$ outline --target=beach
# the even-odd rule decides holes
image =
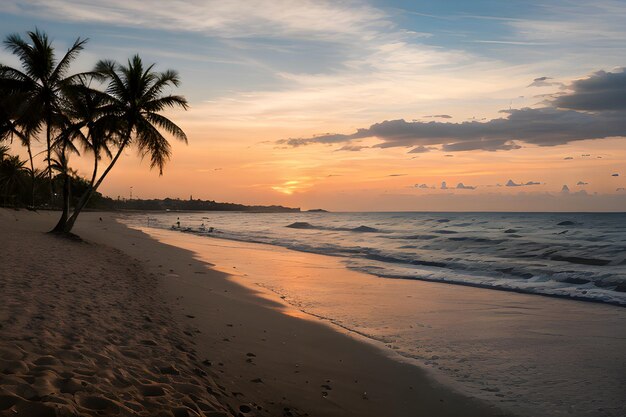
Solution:
[[[228,213],[169,213],[163,217],[182,220],[180,230],[159,227],[155,219],[162,216],[126,215],[119,220],[161,242],[192,251],[196,257],[212,263],[238,283],[277,303],[284,314],[315,320],[378,348],[392,359],[424,368],[439,381],[471,397],[495,404],[511,413],[524,415],[619,416],[624,413],[623,388],[625,384],[626,314],[624,308],[605,303],[575,301],[562,297],[512,292],[509,287],[520,284],[541,289],[548,288],[575,295],[594,290],[591,282],[574,284],[566,282],[576,274],[614,279],[621,276],[620,226],[612,215],[582,215],[555,213],[551,215],[454,213],[343,213],[287,215]],[[406,227],[400,234],[416,234],[415,228],[426,226],[422,234],[453,230],[454,243],[461,239],[479,241],[489,253],[508,248],[498,237],[516,222],[520,236],[512,239],[510,252],[526,248],[533,239],[560,251],[595,257],[599,249],[617,266],[597,266],[592,269],[547,262],[540,257],[518,259],[501,255],[498,263],[517,270],[527,264],[554,268],[552,281],[541,277],[511,281],[502,276],[496,280],[504,285],[490,289],[416,279],[385,279],[385,267],[396,264],[377,263],[377,272],[371,274],[354,267],[361,253],[369,254],[377,239],[397,241],[392,230],[398,222]],[[564,217],[575,220],[579,226],[571,226],[570,247],[566,247],[550,233],[564,231],[563,225],[551,229],[548,225],[562,222]],[[428,278],[430,271],[440,269],[439,275],[469,274],[471,269],[430,268],[416,265],[414,275]],[[593,230],[606,241],[615,241],[614,245],[585,243],[585,239],[595,239],[583,230]],[[421,243],[412,258],[424,260],[432,243]],[[313,230],[285,227],[297,220],[316,226]],[[195,226],[203,223],[219,226],[217,231],[204,233]],[[459,257],[471,258],[478,249],[470,243]],[[598,292],[607,294],[607,300],[617,299],[621,293],[596,287]],[[543,223],[543,237],[533,237],[533,223]],[[602,226],[611,221],[613,236],[605,238]],[[240,230],[255,230],[245,242]],[[327,256],[339,248],[349,256]],[[253,243],[263,236],[274,244]],[[490,219],[486,230],[481,225],[485,218]],[[285,242],[299,251],[281,247]],[[418,225],[406,220],[416,217]],[[277,238],[284,231],[289,235]]]
[[[2,210],[0,219],[5,243],[1,273],[3,290],[2,317],[2,415],[69,415],[86,412],[101,415],[252,415],[471,416],[508,415],[493,405],[471,398],[436,381],[425,370],[391,359],[379,349],[336,331],[322,323],[285,314],[280,303],[264,298],[235,282],[188,251],[163,244],[116,222],[111,214],[87,213],[75,230],[85,241],[74,241],[44,234],[55,218],[55,213]]]

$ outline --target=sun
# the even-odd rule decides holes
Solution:
[[[300,190],[309,186],[297,180],[291,180],[289,181],[285,181],[283,184],[270,187],[275,191],[288,195],[291,195]]]

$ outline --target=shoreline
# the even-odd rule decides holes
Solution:
[[[624,368],[622,352],[626,346],[626,317],[621,309],[606,303],[589,303],[510,292],[416,280],[383,280],[372,275],[345,268],[340,258],[269,245],[198,236],[161,229],[138,227],[160,241],[192,251],[196,257],[216,264],[215,268],[232,275],[237,282],[262,295],[271,290],[273,300],[304,312],[300,315],[316,316],[329,327],[375,347],[394,360],[424,369],[438,381],[470,396],[498,404],[510,412],[531,415],[543,413],[589,416],[621,415],[624,405],[619,390],[624,382],[619,370]],[[596,382],[591,390],[581,388],[582,379]],[[572,382],[542,391],[560,379]],[[417,332],[418,338],[406,339],[405,334]],[[421,334],[412,324],[428,327]],[[371,321],[373,311],[384,319]],[[389,322],[390,330],[380,332],[380,326],[388,327],[384,318]],[[334,298],[327,292],[345,294]],[[387,312],[384,305],[394,299]],[[517,387],[517,380],[529,382]],[[451,374],[445,369],[459,367]],[[375,288],[372,294],[366,294],[369,287]],[[408,305],[402,299],[413,297]],[[411,305],[415,303],[425,303],[423,307]],[[368,304],[359,308],[360,301]],[[419,346],[414,353],[411,346]],[[390,307],[394,316],[388,316]],[[347,310],[341,305],[348,302]]]
[[[193,346],[192,352],[198,360],[210,365],[206,371],[214,380],[222,395],[220,401],[235,410],[240,403],[242,415],[295,416],[315,415],[334,416],[412,416],[416,415],[443,416],[500,416],[509,415],[479,400],[466,397],[435,381],[427,372],[412,365],[400,363],[383,355],[380,350],[332,329],[328,325],[285,315],[280,306],[229,279],[227,274],[210,268],[209,264],[188,251],[160,243],[139,232],[118,224],[109,213],[85,213],[77,223],[76,232],[86,241],[121,250],[143,268],[148,276],[156,276],[159,300],[165,300],[165,311],[170,308],[172,324],[183,329]],[[19,222],[40,231],[47,230],[40,225],[53,217],[43,213],[5,212],[5,217],[20,217]],[[40,227],[33,226],[32,216],[37,216]]]
[[[626,308],[626,303],[622,303],[614,301],[609,301],[573,295],[566,295],[546,293],[533,291],[522,288],[511,288],[470,282],[441,280],[424,278],[411,278],[403,276],[378,274],[353,269],[353,270],[380,278],[387,279],[393,279],[428,282],[442,284],[463,286],[498,291],[545,297],[566,300],[612,306]],[[223,238],[218,235],[214,236],[201,235],[196,232],[188,232],[180,230],[176,230],[173,232],[182,233],[186,233],[190,235],[243,243],[248,243],[256,245],[267,245],[293,251],[331,257],[341,259],[349,258],[347,256],[330,253],[320,253],[312,251],[297,250],[286,246],[276,245],[272,245],[264,242],[230,238]],[[154,228],[161,230],[169,230],[167,229]],[[253,213],[256,214],[264,214],[262,213]]]
[[[180,329],[189,344],[187,355],[194,355],[212,382],[220,404],[233,414],[267,416],[498,416],[529,415],[618,416],[625,405],[614,399],[622,381],[624,328],[623,309],[597,303],[573,303],[567,300],[426,281],[386,279],[347,269],[336,257],[296,251],[276,246],[202,237],[159,229],[137,230],[119,222],[119,213],[85,213],[75,229],[86,245],[121,252],[128,261],[119,263],[118,268],[136,267],[153,280],[157,298],[147,303],[167,314],[172,329]],[[0,211],[0,226],[6,225],[7,216],[20,220],[22,228],[44,232],[55,217],[49,213]],[[530,383],[558,400],[538,408],[534,392],[521,390],[514,397],[502,384],[509,375],[521,380],[530,377]],[[559,379],[574,381],[576,386],[594,380],[595,392],[579,399],[575,391],[565,391],[552,384]],[[389,331],[385,330],[385,307],[406,313]],[[413,354],[402,347],[402,341],[408,331],[420,334],[409,346],[419,346]],[[476,380],[455,377],[467,371],[464,357],[475,363]],[[559,376],[550,374],[553,359],[570,365]],[[353,321],[349,314],[366,312],[375,307],[366,322]],[[452,377],[444,372],[451,365],[462,369]],[[595,409],[593,396],[603,390]],[[348,302],[344,310],[337,310],[338,303]],[[607,379],[596,372],[599,368],[607,373]],[[501,361],[492,361],[508,351]],[[73,267],[85,265],[74,261]],[[555,342],[563,348],[554,350]],[[134,303],[127,306],[132,313]]]
[[[406,358],[395,358],[371,340],[359,340],[327,323],[296,311],[279,297],[267,297],[267,293],[241,282],[241,265],[229,267],[214,265],[211,257],[201,259],[196,252],[162,241],[135,229],[127,228],[126,239],[136,235],[139,241],[148,238],[152,246],[165,246],[167,251],[181,252],[211,267],[211,272],[220,274],[219,281],[206,282],[202,274],[181,272],[180,268],[197,267],[168,258],[167,265],[178,264],[170,273],[174,279],[165,279],[164,285],[172,300],[180,302],[181,315],[190,315],[212,321],[214,325],[204,329],[197,323],[203,335],[218,333],[215,337],[207,336],[198,341],[198,350],[202,352],[201,346],[228,349],[222,358],[223,364],[241,374],[235,385],[244,394],[251,392],[262,396],[253,398],[259,404],[268,404],[282,398],[284,402],[270,415],[282,415],[286,407],[295,415],[346,416],[413,416],[417,415],[442,416],[509,416],[513,414],[477,398],[472,398],[434,378],[430,370],[416,366]],[[213,311],[207,311],[203,304],[211,294],[226,298],[227,304],[221,304]],[[231,359],[234,341],[245,338],[238,346],[241,358],[246,358],[245,364]],[[238,325],[232,317],[240,317],[239,326],[253,325],[244,335],[232,330]],[[249,379],[245,374],[256,365],[260,378]],[[217,314],[222,314],[226,310],[230,312],[220,325],[214,323]],[[261,364],[257,358],[266,358],[271,364]],[[268,379],[273,381],[273,386],[265,387]],[[207,354],[216,352],[206,348]]]

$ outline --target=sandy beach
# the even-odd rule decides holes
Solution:
[[[416,416],[474,416],[509,415],[483,401],[472,399],[436,381],[425,370],[389,358],[381,350],[336,331],[322,323],[285,314],[284,306],[245,288],[188,251],[166,245],[120,224],[109,214],[88,213],[75,230],[85,241],[72,241],[45,234],[55,213],[1,210],[0,220],[5,247],[0,272],[2,290],[2,348],[1,415],[70,415],[81,414],[108,415],[232,415]]]

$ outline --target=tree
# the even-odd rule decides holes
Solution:
[[[53,194],[51,160],[53,148],[52,140],[54,130],[58,128],[58,116],[64,112],[61,105],[64,88],[84,80],[90,74],[84,73],[68,75],[70,65],[82,50],[87,40],[77,39],[60,60],[57,62],[53,45],[46,34],[37,30],[27,32],[30,43],[26,42],[19,34],[14,34],[7,37],[4,43],[7,49],[19,58],[21,65],[21,69],[0,65],[0,78],[5,86],[3,89],[11,94],[21,94],[25,100],[17,117],[16,125],[21,126],[28,132],[28,138],[39,132],[45,126],[46,133],[47,173],[50,184],[51,200]]]
[[[0,189],[4,197],[5,205],[10,196],[14,205],[15,203],[15,197],[18,192],[24,188],[26,178],[28,171],[25,167],[25,161],[21,161],[18,156],[13,156],[6,154],[6,148],[2,152],[2,158],[0,161]]]
[[[165,109],[180,107],[186,110],[188,106],[186,99],[178,95],[164,94],[166,89],[178,86],[180,82],[178,74],[171,70],[160,72],[153,71],[154,64],[144,68],[142,59],[136,54],[125,66],[113,61],[104,60],[98,63],[94,71],[99,79],[107,83],[106,92],[109,103],[102,107],[103,115],[98,119],[100,128],[91,134],[100,136],[97,140],[104,141],[103,135],[115,135],[117,150],[110,163],[79,203],[65,225],[63,231],[69,233],[81,211],[112,169],[125,149],[135,145],[142,157],[150,156],[150,168],[158,168],[161,176],[164,166],[171,156],[171,146],[160,130],[164,131],[187,144],[187,136],[180,127],[160,113]]]
[[[12,140],[14,136],[18,137],[22,145],[26,147],[29,156],[31,179],[31,206],[35,207],[35,185],[36,181],[34,164],[31,143],[32,133],[27,126],[20,126],[16,124],[17,116],[26,96],[22,93],[11,90],[11,81],[0,78],[0,141],[8,139]]]
[[[98,169],[98,163],[103,153],[112,158],[108,145],[115,135],[119,122],[112,117],[102,117],[107,115],[105,104],[109,104],[111,100],[107,94],[91,88],[83,84],[66,87],[63,121],[65,126],[55,142],[57,149],[57,157],[55,166],[59,168],[60,174],[63,179],[62,194],[62,214],[53,231],[63,232],[68,219],[70,203],[70,193],[72,177],[69,173],[68,159],[69,159],[68,151],[80,154],[73,141],[78,140],[84,149],[92,152],[94,156],[94,166],[91,179],[89,183],[89,188],[94,185]],[[79,204],[86,204],[88,199],[87,192],[84,196],[85,201],[80,200]]]

